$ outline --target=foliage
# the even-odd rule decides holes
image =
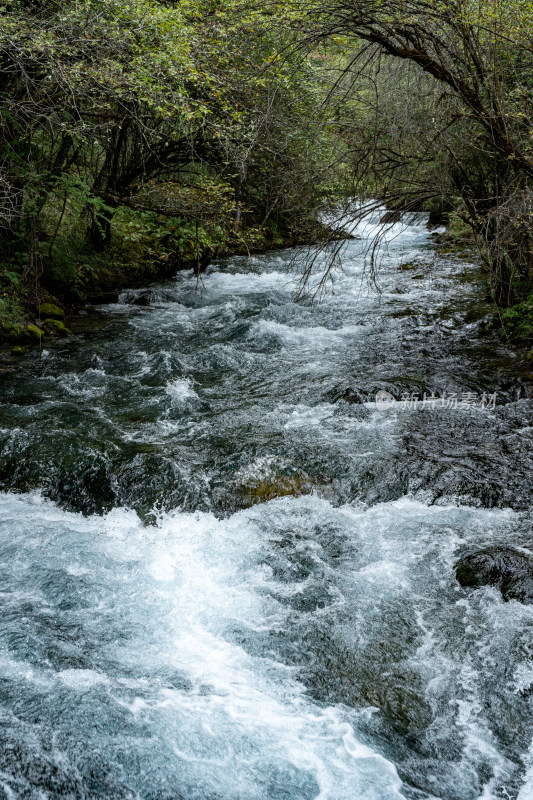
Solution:
[[[24,317],[24,313],[18,297],[16,295],[4,293],[0,298],[0,319],[3,325],[16,325],[21,323]]]
[[[473,232],[489,273],[494,296],[502,305],[514,305],[533,288],[533,97],[533,9],[525,0],[287,0],[255,4],[238,0],[183,0],[179,3],[156,0],[0,0],[0,238],[5,268],[16,280],[7,286],[0,314],[7,318],[20,305],[37,303],[44,289],[79,299],[102,284],[183,267],[202,269],[215,254],[314,239],[320,214],[351,196],[373,197],[395,209],[454,212],[452,218]]]
[[[495,319],[493,324],[500,325],[505,335],[511,339],[521,341],[531,341],[533,338],[533,293],[522,301],[506,309],[501,310]]]
[[[342,120],[344,135],[352,153],[355,183],[361,192],[377,194],[394,207],[456,209],[475,232],[490,275],[494,298],[507,305],[533,286],[533,249],[531,237],[533,162],[533,9],[527,0],[381,0],[329,0],[319,2],[294,3],[291,20],[310,50],[340,35],[351,43],[353,54],[349,64],[340,70],[339,80],[345,87],[351,108]]]
[[[326,169],[339,143],[319,113],[328,86],[322,69],[298,51],[296,32],[278,27],[282,13],[269,17],[260,10],[245,9],[233,0],[214,4],[209,0],[185,0],[179,4],[146,0],[54,0],[0,0],[0,243],[8,261],[15,263],[20,289],[30,303],[37,301],[42,286],[80,297],[116,264],[117,273],[127,272],[126,258],[200,267],[215,251],[267,241],[269,228],[298,235],[336,190],[337,172]]]

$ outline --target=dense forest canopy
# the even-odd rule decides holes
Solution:
[[[2,98],[0,108],[1,188],[0,219],[3,253],[4,282],[22,283],[30,295],[38,293],[41,284],[82,295],[87,286],[97,284],[111,260],[126,270],[140,257],[179,266],[181,262],[200,264],[217,249],[253,246],[308,236],[323,198],[334,191],[334,181],[327,168],[335,159],[333,143],[320,112],[324,94],[320,62],[304,58],[292,47],[296,34],[270,22],[267,17],[233,7],[218,8],[209,3],[102,2],[83,0],[79,2],[3,3],[1,19]]]
[[[238,0],[176,2],[95,0],[59,1],[2,0],[0,7],[0,214],[2,318],[9,323],[48,292],[71,301],[113,284],[190,266],[200,270],[213,255],[312,240],[329,234],[318,221],[320,212],[352,196],[371,197],[396,209],[443,211],[470,228],[485,264],[495,299],[507,306],[527,298],[533,287],[532,219],[533,141],[533,4],[521,0],[293,0],[256,5]]]

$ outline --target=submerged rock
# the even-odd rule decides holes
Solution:
[[[314,488],[308,477],[302,474],[286,475],[278,473],[266,477],[262,480],[252,481],[248,484],[245,484],[238,487],[238,491],[241,496],[244,507],[249,507],[258,503],[263,503],[278,497],[291,496],[297,497],[306,494],[310,494]]]
[[[43,326],[46,333],[54,334],[62,337],[70,335],[70,330],[59,320],[51,319],[47,319],[43,322]]]
[[[410,261],[412,262],[407,262],[403,263],[398,266],[398,270],[403,271],[408,271],[417,269],[420,265],[420,263],[418,262],[414,262]]]
[[[401,221],[402,216],[402,212],[398,210],[391,210],[382,215],[380,220],[380,224],[393,224]]]
[[[40,305],[38,309],[40,317],[50,319],[55,319],[60,320],[64,318],[65,314],[63,310],[58,306],[52,303],[47,303]]]
[[[143,307],[150,306],[152,302],[151,296],[147,294],[142,294],[132,299],[130,304]]]
[[[533,604],[533,556],[522,551],[511,548],[501,547],[492,547],[463,556],[457,563],[455,570],[457,579],[461,586],[468,587],[494,586],[500,590],[504,601],[515,599],[522,603]]]
[[[339,387],[329,391],[327,397],[329,402],[336,403],[341,400],[349,404],[362,404],[376,401],[376,397],[380,392],[384,392],[391,396],[395,401],[402,401],[406,396],[417,397],[422,400],[425,394],[428,398],[433,394],[439,396],[441,392],[440,387],[430,384],[424,375],[407,375],[395,377],[380,381],[372,381],[365,384],[353,382],[349,387]]]

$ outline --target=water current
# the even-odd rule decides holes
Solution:
[[[463,589],[455,580],[454,565],[463,552],[495,544],[531,547],[533,411],[532,375],[484,323],[489,310],[467,258],[441,252],[422,215],[388,230],[376,288],[369,279],[367,245],[380,226],[377,218],[358,228],[321,300],[294,302],[301,251],[280,251],[216,263],[198,281],[190,272],[150,289],[124,291],[118,301],[68,322],[75,334],[13,364],[3,357],[0,387],[0,798],[141,800],[531,800],[533,796],[533,606],[504,600],[496,588]]]

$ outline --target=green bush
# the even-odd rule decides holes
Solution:
[[[500,312],[497,318],[501,323],[502,329],[507,337],[514,340],[525,341],[533,339],[533,292],[527,298],[511,307]]]
[[[18,298],[5,293],[0,298],[0,325],[4,327],[12,325],[19,325],[23,322],[25,315]]]

